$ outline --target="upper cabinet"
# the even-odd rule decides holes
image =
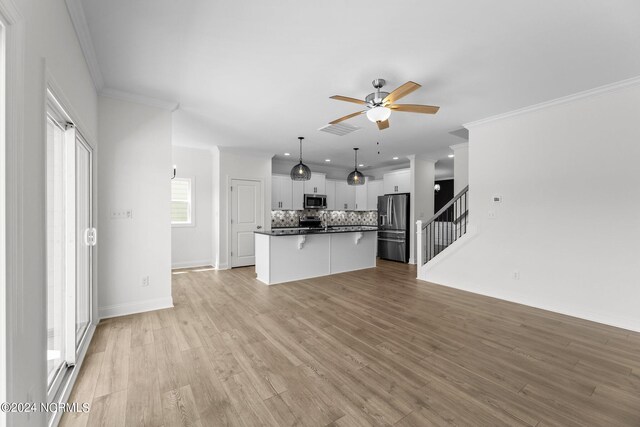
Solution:
[[[310,180],[304,182],[304,194],[326,194],[326,184],[325,180],[326,176],[325,174],[321,173],[312,172]]]
[[[384,195],[383,180],[367,180],[367,210],[377,210],[377,197]]]
[[[272,202],[270,207],[274,210],[285,209],[289,210],[293,209],[292,200],[292,181],[289,176],[283,175],[272,175],[272,189],[271,196]]]
[[[410,169],[404,169],[390,172],[384,174],[383,179],[384,194],[404,193],[408,193],[411,191],[410,184]]]
[[[386,173],[383,180],[373,180],[368,177],[364,186],[349,186],[345,180],[327,180],[325,174],[313,172],[310,181],[292,181],[288,175],[272,175],[272,201],[271,205],[273,210],[303,210],[304,194],[323,194],[327,196],[327,210],[351,210],[364,211],[377,209],[377,197],[385,194],[404,193],[410,193],[410,169],[404,169]]]
[[[304,203],[304,186],[306,181],[295,181],[291,180],[292,184],[292,210],[302,210]]]
[[[336,210],[336,181],[327,179],[325,182],[325,192],[327,199],[326,198],[327,206],[327,210]]]
[[[294,181],[287,175],[272,175],[272,197],[271,208],[274,210],[302,210],[304,202],[304,194],[326,194],[325,174],[319,173],[312,173],[312,178],[308,181]]]
[[[355,210],[360,211],[364,211],[368,210],[367,196],[368,192],[368,184],[365,179],[365,184],[361,185],[355,186],[355,198],[356,196],[355,205]]]
[[[346,180],[342,180],[340,181],[335,181],[335,194],[336,192],[335,201],[335,210],[355,210],[356,198],[355,187],[347,184]]]

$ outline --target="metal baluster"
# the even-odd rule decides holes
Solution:
[[[464,195],[465,199],[464,206],[465,214],[466,214],[464,223],[465,225],[465,229],[464,231],[466,235],[467,229],[467,223],[468,213],[467,196],[467,192],[465,192]]]
[[[437,254],[439,254],[441,250],[442,242],[442,228],[441,224],[442,220],[442,213],[439,218],[438,236],[439,236],[438,240],[439,246],[438,244],[438,249]]]
[[[451,218],[448,226],[449,227],[448,231],[449,241],[448,243],[450,246],[453,240],[452,232],[453,220],[454,222],[453,213],[453,205],[450,210],[449,208]]]

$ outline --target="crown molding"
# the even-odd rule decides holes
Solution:
[[[148,106],[167,110],[172,112],[179,108],[179,102],[162,100],[132,93],[109,88],[104,88],[99,93],[100,96],[136,103]]]
[[[568,103],[582,99],[615,91],[628,87],[640,84],[640,75],[632,78],[623,80],[570,95],[536,104],[509,112],[474,121],[463,125],[465,128],[470,129],[478,126],[508,118],[513,117],[551,107]]]
[[[9,25],[13,25],[21,21],[22,21],[22,16],[17,6],[13,0],[0,0],[0,14],[7,20]]]
[[[97,92],[100,92],[104,87],[104,80],[98,62],[90,32],[86,19],[83,7],[80,0],[65,0],[68,11],[87,65],[92,79]]]

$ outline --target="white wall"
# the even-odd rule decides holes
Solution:
[[[454,195],[456,195],[466,187],[469,183],[469,142],[450,146],[454,154]]]
[[[229,189],[232,179],[254,179],[263,181],[264,228],[268,230],[271,228],[271,189],[272,159],[270,155],[264,155],[248,153],[241,153],[231,150],[221,148],[214,152],[214,175],[216,170],[220,173],[214,179],[214,194],[219,194],[217,207],[214,201],[214,255],[216,260],[215,267],[221,269],[230,268],[230,258],[229,254],[230,240],[229,232],[230,218],[230,198]]]
[[[427,265],[427,277],[429,281],[617,326],[640,331],[640,264],[637,259],[640,252],[640,192],[637,187],[640,183],[640,129],[637,122],[640,105],[640,82],[636,78],[635,84],[585,97],[575,97],[568,101],[470,127],[470,177],[471,217],[477,233],[444,252],[441,260]],[[492,204],[492,195],[503,195],[504,201],[499,205]],[[496,212],[496,218],[488,218],[489,211]],[[514,271],[520,274],[519,280],[514,279]]]
[[[7,141],[22,153],[17,162],[9,161],[7,165],[8,176],[16,178],[18,196],[21,200],[17,213],[8,215],[11,251],[17,254],[19,263],[6,266],[12,278],[7,289],[7,316],[11,340],[8,344],[7,400],[15,402],[46,402],[46,297],[45,293],[46,271],[45,246],[46,248],[45,217],[46,213],[44,108],[45,102],[45,67],[56,82],[59,92],[64,98],[66,106],[81,130],[92,143],[96,144],[97,126],[97,96],[63,0],[38,1],[34,0],[17,0],[17,5],[23,37],[17,40],[22,50],[23,70],[20,75],[24,87],[12,87],[11,97],[23,101],[16,109],[22,117],[21,141]],[[7,423],[12,426],[45,425],[46,413],[9,414]],[[10,200],[10,211],[15,207],[15,200]],[[9,67],[13,68],[18,64],[12,63]]]
[[[431,218],[434,212],[434,194],[435,172],[435,161],[427,159],[423,159],[413,156],[409,156],[411,173],[410,212],[410,227],[409,231],[410,241],[410,263],[416,263],[415,255],[417,242],[415,225],[417,220],[426,221]]]
[[[101,152],[98,166],[99,172],[99,218],[101,226],[100,234],[99,299],[101,317],[120,315],[172,306],[171,289],[171,237],[170,214],[171,143],[171,113],[165,110],[110,98],[99,97],[99,108]],[[112,219],[110,214],[114,211],[132,209],[133,215],[131,219]],[[142,278],[149,275],[150,286],[142,287]]]
[[[213,193],[212,160],[211,150],[198,149],[174,146],[172,150],[172,161],[177,167],[177,177],[190,178],[192,185],[192,225],[186,226],[173,226],[171,233],[171,262],[172,268],[180,268],[209,265],[213,265],[212,250],[212,197]]]

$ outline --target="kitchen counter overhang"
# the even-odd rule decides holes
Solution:
[[[338,227],[326,229],[255,231],[255,239],[256,271],[258,280],[268,285],[323,276],[362,269],[375,267],[376,263],[377,237],[377,227],[365,226],[357,227]]]
[[[373,226],[333,226],[335,227],[323,228],[306,228],[284,229],[278,229],[254,231],[254,233],[272,236],[282,236],[318,234],[348,233],[355,232],[368,232],[377,231],[379,227]]]

